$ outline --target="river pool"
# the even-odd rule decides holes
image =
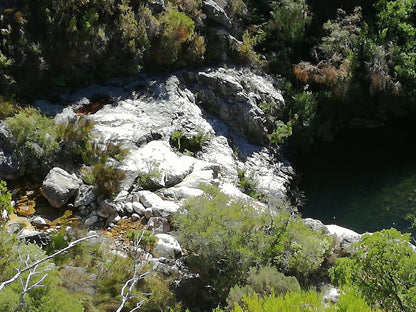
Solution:
[[[319,219],[328,225],[333,223],[350,228],[360,233],[367,231],[371,232],[387,228],[394,227],[404,232],[416,233],[408,216],[416,213],[416,128],[408,127],[404,128],[397,125],[373,129],[359,130],[350,130],[340,134],[331,144],[316,144],[310,153],[297,162],[298,170],[302,176],[301,189],[306,194],[306,204],[298,210],[305,216]]]

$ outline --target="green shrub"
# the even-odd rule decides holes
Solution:
[[[58,125],[59,137],[61,141],[61,151],[68,157],[73,159],[77,162],[88,160],[88,155],[93,152],[93,145],[92,143],[93,137],[91,134],[91,130],[95,123],[88,119],[84,117],[78,117],[73,119],[72,119],[65,124]]]
[[[139,175],[136,180],[138,186],[144,189],[154,191],[160,188],[161,188],[161,186],[160,181],[162,176],[161,172],[157,169],[151,169],[148,173],[140,174]]]
[[[25,156],[28,165],[35,166],[49,163],[59,148],[58,135],[58,130],[53,119],[42,115],[36,108],[25,108],[15,115],[6,119],[6,122],[11,131],[16,148],[21,154]]]
[[[257,191],[256,190],[257,184],[258,186],[258,181],[254,179],[254,173],[251,173],[248,178],[246,175],[246,171],[244,170],[238,169],[237,171],[239,180],[238,184],[242,192],[248,195],[253,198],[261,201],[265,201],[265,196]]]
[[[209,135],[205,134],[201,131],[198,131],[197,134],[189,138],[180,130],[175,130],[172,134],[170,138],[170,144],[174,149],[183,153],[189,153],[193,154],[201,150],[203,146],[209,139]]]
[[[49,260],[39,265],[37,269],[38,273],[33,275],[30,280],[29,286],[40,280],[45,273],[46,277],[41,283],[42,287],[34,288],[27,293],[24,300],[26,304],[18,309],[25,311],[39,311],[56,312],[61,311],[68,312],[72,311],[76,312],[80,312],[84,311],[82,304],[66,289],[60,286],[59,272],[53,266]],[[0,274],[0,282],[8,279],[17,272],[14,268],[23,268],[25,259],[30,263],[45,257],[45,253],[38,246],[31,244],[19,243],[3,232],[0,234],[1,246],[2,251],[7,251],[7,253],[2,254],[2,258],[0,262],[4,261],[3,271]],[[18,307],[22,286],[17,280],[0,291],[0,306],[8,311],[13,311]],[[26,272],[21,275],[23,281],[25,282],[29,272]]]
[[[227,298],[228,309],[230,310],[234,307],[235,303],[242,304],[243,297],[249,294],[256,293],[261,297],[273,294],[278,295],[283,295],[289,292],[300,292],[300,286],[296,278],[290,276],[286,276],[278,271],[276,268],[269,266],[264,266],[259,269],[254,268],[250,268],[246,282],[246,283],[243,287],[237,286],[232,287]]]
[[[84,167],[81,172],[83,176],[84,181],[89,184],[97,186],[96,191],[96,196],[102,196],[105,198],[113,198],[120,192],[121,188],[121,182],[125,177],[125,173],[119,169],[105,163],[101,162],[97,162],[90,167]]]
[[[254,49],[255,46],[264,39],[264,33],[260,32],[252,37],[247,30],[245,31],[242,37],[243,41],[242,44],[238,45],[237,50],[239,54],[240,59],[242,63],[256,68],[262,66],[262,62],[260,58],[260,55],[255,52]]]
[[[140,286],[140,288],[147,293],[151,294],[147,299],[144,304],[141,308],[142,311],[157,312],[162,311],[184,311],[181,309],[181,305],[177,300],[174,293],[170,290],[170,286],[173,281],[173,277],[169,277],[162,275],[158,273],[152,272],[143,281]]]
[[[286,209],[281,209],[276,216],[271,216],[264,212],[260,212],[245,202],[241,202],[220,192],[217,187],[204,188],[205,194],[188,200],[180,212],[174,216],[173,221],[177,228],[176,232],[181,246],[189,252],[188,261],[192,270],[200,275],[203,284],[214,286],[215,292],[213,300],[225,300],[231,287],[237,284],[242,284],[250,267],[270,264],[277,267],[279,271],[294,275],[299,279],[303,279],[318,269],[331,245],[331,240],[328,236],[313,231],[302,223],[299,217],[290,216]]]
[[[11,205],[11,194],[7,189],[7,185],[5,181],[1,180],[0,181],[0,213],[4,208],[9,214],[12,213],[13,213],[14,209]]]
[[[275,244],[271,245],[271,251],[274,256],[271,256],[272,262],[287,274],[294,275],[302,283],[308,274],[316,272],[320,267],[324,259],[324,257],[328,255],[332,246],[332,238],[322,232],[313,231],[312,229],[304,224],[301,218],[297,217],[292,219],[286,224],[285,233],[281,238],[279,244]]]
[[[3,281],[11,277],[16,272],[14,268],[18,265],[17,261],[18,257],[15,246],[18,242],[15,236],[10,235],[6,233],[4,228],[2,225],[0,228],[0,251],[2,255],[0,258],[0,266],[3,270],[0,270],[0,281]]]
[[[185,43],[196,39],[196,37],[193,38],[195,26],[193,20],[184,13],[180,12],[173,8],[168,8],[168,9],[162,18],[162,31],[157,45],[153,47],[153,58],[158,65],[167,66],[174,66],[180,61],[187,64],[186,58],[180,54],[182,48],[186,46]],[[201,40],[198,41],[194,41],[194,48],[202,47]],[[195,49],[195,55],[199,55],[198,49]]]
[[[147,170],[140,173],[137,178],[135,182],[139,185],[138,186],[144,189],[155,191],[163,186],[162,185],[162,173],[159,168],[160,164],[156,161],[152,161],[147,164]]]
[[[146,231],[145,232],[140,242],[140,246],[146,250],[147,251],[148,251],[154,248],[156,244],[157,240],[157,239],[150,230],[144,230],[132,229],[127,233],[126,238],[129,239],[132,243],[136,243],[137,237],[142,235],[142,231]]]
[[[127,150],[122,147],[121,143],[115,144],[110,143],[103,146],[92,144],[88,149],[81,151],[82,157],[84,161],[88,166],[81,168],[80,171],[84,181],[89,184],[97,186],[95,190],[97,196],[102,196],[105,198],[113,198],[121,189],[121,182],[125,177],[125,172],[117,168],[117,163],[127,155]],[[89,147],[90,143],[87,144]]]
[[[121,32],[120,41],[120,46],[125,55],[124,59],[126,63],[125,71],[131,74],[138,72],[142,68],[143,58],[150,48],[150,41],[148,37],[147,30],[146,19],[150,19],[153,18],[149,9],[143,9],[137,14],[127,1],[123,1],[119,6],[120,13],[117,26],[119,31]]]
[[[322,295],[314,290],[307,291],[301,291],[289,292],[284,295],[277,296],[276,294],[272,294],[262,297],[255,293],[244,296],[242,304],[235,304],[234,308],[230,311],[235,312],[271,312],[304,312],[308,311],[331,312],[382,312],[381,310],[373,309],[365,303],[365,301],[356,293],[348,291],[340,295],[336,304],[327,303],[323,300]],[[212,312],[223,312],[219,308]]]
[[[271,134],[269,136],[270,144],[276,144],[276,145],[285,143],[288,137],[292,136],[292,123],[290,120],[289,122],[285,124],[284,122],[279,120],[275,124],[275,128]]]
[[[133,276],[133,260],[129,258],[123,258],[114,256],[106,259],[108,260],[106,262],[101,264],[100,268],[97,272],[98,277],[97,282],[97,291],[95,301],[98,307],[107,312],[111,305],[114,311],[120,303],[120,291],[125,282]],[[136,290],[133,295],[139,295]]]
[[[297,0],[293,1],[287,0],[281,1],[272,1],[272,7],[271,18],[268,22],[267,27],[268,34],[274,35],[276,40],[284,41],[287,43],[302,40],[306,27],[311,21],[311,15],[305,0]]]
[[[416,291],[416,254],[409,243],[410,238],[410,234],[402,234],[394,229],[389,229],[371,234],[364,234],[360,241],[352,246],[353,253],[350,258],[339,258],[330,272],[332,280],[339,285],[351,286],[357,289],[370,305],[389,311],[412,311],[416,309],[416,303],[414,295]]]
[[[184,61],[191,65],[194,64],[199,64],[203,62],[205,53],[206,51],[205,38],[197,33],[193,33],[185,46],[185,52],[186,58]]]
[[[10,99],[6,100],[4,97],[0,96],[0,120],[3,120],[16,114],[20,109],[20,108],[16,102],[14,101],[16,100]]]

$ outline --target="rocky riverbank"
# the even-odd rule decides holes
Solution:
[[[155,247],[145,257],[154,263],[154,269],[167,274],[172,271],[184,275],[180,259],[184,252],[172,232],[171,216],[180,209],[186,199],[203,194],[202,185],[216,185],[224,193],[242,201],[247,201],[260,209],[284,209],[293,199],[292,189],[295,172],[280,147],[272,147],[267,144],[271,124],[260,107],[265,102],[282,112],[285,105],[283,97],[270,77],[259,75],[247,69],[233,68],[217,68],[191,72],[180,72],[164,77],[141,75],[126,80],[115,79],[102,86],[95,85],[72,94],[62,96],[54,103],[40,99],[34,103],[43,113],[53,117],[56,125],[69,123],[84,117],[93,123],[91,130],[96,147],[121,146],[127,155],[119,160],[112,159],[113,164],[124,173],[121,183],[121,190],[113,199],[96,194],[95,187],[83,180],[82,169],[70,160],[57,157],[42,179],[42,195],[61,217],[54,220],[49,220],[36,212],[35,200],[29,196],[15,203],[15,213],[6,218],[8,231],[17,233],[21,237],[47,244],[48,240],[47,234],[76,221],[88,230],[101,231],[114,239],[114,250],[126,250],[126,237],[132,229],[145,227],[153,233],[157,239]],[[23,159],[9,147],[10,134],[4,121],[1,125],[2,141],[0,175],[2,179],[17,179],[28,172]],[[319,221],[308,219],[304,222],[313,229],[326,232],[336,238],[335,250],[344,250],[359,238],[358,234],[323,225]],[[243,180],[251,186],[258,197],[253,198],[243,192]]]

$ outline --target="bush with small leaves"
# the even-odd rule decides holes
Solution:
[[[109,143],[105,145],[92,144],[88,149],[81,151],[81,155],[84,161],[87,166],[80,168],[80,172],[84,181],[89,184],[97,186],[95,190],[97,196],[102,196],[105,198],[113,198],[121,189],[121,181],[126,177],[125,172],[117,168],[117,164],[127,155],[127,150],[123,148],[120,143],[116,144]]]
[[[61,142],[60,145],[61,152],[67,155],[66,159],[70,158],[74,161],[79,163],[86,160],[88,153],[91,153],[93,148],[91,130],[95,123],[88,119],[84,117],[78,117],[73,119],[72,119],[65,124],[58,125],[59,137]]]
[[[232,312],[271,312],[304,312],[308,311],[331,312],[383,312],[380,310],[371,308],[362,298],[359,294],[349,291],[344,292],[339,296],[338,301],[334,304],[329,303],[324,301],[322,295],[313,289],[308,291],[300,291],[288,292],[283,295],[278,295],[273,293],[264,297],[261,296],[256,293],[249,294],[243,297],[241,304],[236,303],[231,311]],[[212,311],[215,312],[223,312],[219,308]]]
[[[269,266],[263,266],[258,269],[254,268],[250,268],[246,282],[246,283],[243,287],[237,286],[232,287],[227,298],[228,309],[232,309],[237,302],[241,306],[243,297],[249,294],[256,293],[260,296],[265,296],[273,294],[278,295],[283,295],[289,292],[300,292],[300,286],[296,278],[290,276],[286,276],[273,267]]]
[[[184,13],[178,11],[174,8],[168,8],[168,9],[162,18],[162,30],[159,41],[156,45],[152,47],[153,51],[153,58],[157,65],[174,67],[181,63],[185,64],[193,60],[197,60],[204,54],[204,44],[202,38],[195,34],[195,28],[194,21]],[[180,52],[188,46],[189,50],[191,53],[191,59],[187,60]]]
[[[26,272],[21,275],[21,284],[17,280],[0,291],[0,310],[5,311],[41,311],[54,312],[58,311],[68,312],[72,311],[77,312],[83,312],[84,308],[77,297],[72,295],[72,293],[60,285],[60,281],[59,272],[49,260],[40,264],[36,269]],[[16,273],[15,267],[22,269],[25,265],[25,261],[32,263],[40,259],[45,257],[45,253],[36,245],[19,242],[6,234],[2,230],[0,234],[1,249],[8,249],[6,253],[2,254],[2,260],[4,263],[3,269],[0,275],[0,281],[7,280]],[[29,288],[22,301],[22,293],[23,287],[29,287],[40,281],[45,274],[44,279],[39,283],[40,287]]]
[[[245,170],[238,169],[237,172],[239,180],[238,179],[238,184],[242,192],[248,195],[253,198],[261,201],[265,201],[265,196],[257,191],[256,190],[257,184],[258,186],[258,182],[254,177],[254,173],[251,173],[248,177]]]
[[[270,264],[276,267],[279,271],[295,276],[299,279],[303,280],[310,274],[318,270],[331,246],[331,238],[321,233],[315,232],[301,222],[300,218],[295,215],[291,216],[287,210],[281,209],[273,216],[265,212],[259,211],[248,203],[230,197],[220,192],[217,187],[206,187],[204,195],[190,199],[186,202],[179,213],[174,216],[173,221],[177,229],[178,239],[184,249],[188,250],[189,254],[187,260],[192,270],[200,275],[201,281],[206,285],[214,286],[215,292],[212,298],[215,304],[225,299],[231,287],[242,283],[250,267]]]
[[[0,96],[0,120],[3,120],[16,114],[20,109],[19,105],[18,105],[14,99],[5,99],[4,97]]]
[[[141,247],[148,251],[154,248],[156,244],[157,240],[157,239],[153,234],[151,231],[143,229],[142,230],[136,229],[132,229],[127,233],[126,238],[133,242],[133,243],[137,240],[138,236],[141,237],[140,244]],[[146,231],[145,232],[142,237],[141,235],[142,235],[142,231]]]
[[[254,49],[255,46],[264,39],[264,33],[260,31],[252,36],[248,31],[245,31],[242,37],[243,41],[242,44],[238,45],[237,50],[238,51],[240,60],[242,63],[255,68],[261,67],[263,64],[260,58],[260,55],[255,52]]]
[[[0,180],[0,213],[4,210],[6,210],[9,214],[12,213],[13,213],[14,209],[11,204],[11,193],[8,191],[6,182],[2,180]]]
[[[415,295],[416,291],[416,253],[409,244],[410,234],[402,234],[393,228],[370,234],[365,234],[360,241],[352,245],[352,254],[350,258],[339,258],[330,272],[333,281],[342,286],[351,286],[359,291],[369,304],[387,311],[414,311],[416,307]]]
[[[89,184],[97,186],[96,191],[96,196],[102,196],[105,198],[114,198],[121,189],[121,180],[125,178],[125,173],[122,171],[112,166],[102,162],[98,162],[89,167],[83,167],[81,171],[84,181]]]
[[[58,136],[58,130],[53,119],[42,115],[40,111],[34,108],[25,108],[15,115],[6,119],[6,122],[12,134],[14,143],[16,148],[26,161],[26,164],[32,167],[41,166],[51,162],[55,153],[57,152],[59,147]]]
[[[189,138],[180,130],[175,130],[172,134],[170,138],[170,145],[176,150],[183,153],[189,153],[193,154],[201,150],[204,144],[209,140],[209,136],[201,131],[200,131],[195,135]]]

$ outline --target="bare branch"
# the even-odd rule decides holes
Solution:
[[[140,236],[137,236],[135,243],[136,251],[134,258],[134,267],[133,274],[132,278],[127,281],[123,286],[121,290],[121,297],[122,297],[120,305],[115,312],[120,312],[128,301],[136,297],[132,295],[133,290],[137,283],[139,281],[145,278],[150,272],[146,272],[139,275],[137,270],[143,265],[140,261],[140,256],[137,251],[138,247],[144,236],[146,228],[144,228]],[[130,312],[136,311],[144,304],[145,300],[141,300],[141,301],[137,303],[135,308],[133,308]]]
[[[98,238],[98,234],[95,234],[90,236],[84,237],[69,243],[68,246],[55,252],[55,253],[44,258],[36,261],[31,264],[29,264],[29,254],[25,261],[25,267],[22,269],[16,269],[17,273],[11,278],[5,281],[0,284],[0,291],[2,291],[4,287],[12,283],[18,279],[23,273],[31,270],[38,266],[38,265],[55,257],[65,252],[74,247],[81,242],[87,240],[94,238]]]
[[[26,278],[26,280],[24,284],[21,274],[19,277],[21,283],[22,289],[20,296],[19,303],[15,310],[13,311],[16,312],[26,305],[25,298],[26,294],[33,289],[37,288],[44,287],[44,285],[40,285],[47,276],[47,272],[37,281],[34,284],[30,285],[31,280],[34,275],[40,274],[43,272],[37,272],[38,265],[34,267],[34,268],[30,270]]]
[[[132,312],[133,312],[137,310],[144,304],[145,300],[144,299],[142,300],[138,303],[137,303],[136,307],[129,311]]]

